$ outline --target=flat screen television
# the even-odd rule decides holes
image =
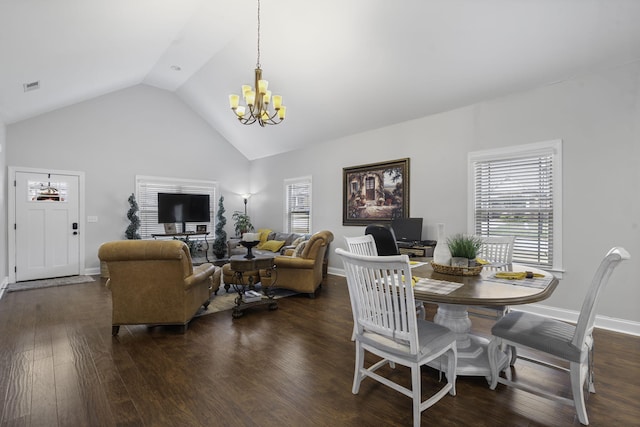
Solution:
[[[158,223],[182,223],[182,232],[186,231],[185,227],[187,222],[210,222],[210,196],[207,194],[193,194],[171,193],[158,193]]]
[[[397,242],[404,242],[408,243],[419,242],[422,240],[422,232],[423,218],[396,218],[391,221],[391,227],[393,228]]]

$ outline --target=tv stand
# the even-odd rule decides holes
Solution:
[[[179,233],[160,233],[150,235],[155,239],[159,237],[170,237],[179,239],[184,237],[185,241],[189,241],[189,237],[194,236],[204,236],[204,242],[206,247],[205,247],[204,251],[207,262],[210,262],[208,255],[209,245],[208,241],[206,237],[211,233],[209,232],[183,232]]]
[[[409,242],[397,242],[400,254],[406,254],[412,257],[432,257],[433,255],[434,246],[427,246],[420,243],[422,242],[407,243]]]

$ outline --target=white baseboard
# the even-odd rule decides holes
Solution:
[[[85,268],[84,273],[86,275],[97,275],[101,274],[100,267],[96,267],[94,268]]]
[[[573,323],[577,323],[579,312],[570,310],[536,304],[518,306],[511,306],[512,310],[522,311],[546,316]],[[595,327],[636,336],[640,336],[640,322],[638,322],[601,315],[596,315],[595,322]]]
[[[579,312],[570,310],[536,304],[526,304],[528,305],[511,306],[512,310],[528,312],[533,313],[574,323],[577,323]],[[596,315],[595,323],[595,327],[636,336],[640,336],[640,322],[600,315]],[[328,267],[328,273],[344,277],[344,270],[330,267]]]
[[[1,300],[5,292],[9,282],[8,280],[8,276],[5,276],[2,281],[0,285],[0,298]]]

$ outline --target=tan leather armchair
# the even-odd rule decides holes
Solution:
[[[263,285],[271,286],[275,280],[274,287],[288,289],[298,292],[308,293],[311,298],[315,298],[315,292],[321,285],[323,277],[323,264],[328,246],[333,240],[333,233],[327,230],[323,230],[313,234],[307,242],[300,256],[296,257],[288,255],[276,256],[274,262],[276,271],[260,270],[260,279]]]
[[[203,264],[194,268],[188,247],[184,242],[176,240],[123,240],[104,243],[99,249],[98,256],[100,260],[106,262],[110,277],[106,283],[112,293],[112,335],[117,335],[120,325],[135,324],[160,325],[182,325],[182,333],[186,331],[189,322],[201,306],[208,307],[212,291],[216,293],[220,285],[220,268],[209,263]]]

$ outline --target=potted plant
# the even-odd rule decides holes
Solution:
[[[480,237],[476,236],[460,234],[455,234],[447,239],[448,246],[452,257],[451,265],[460,267],[475,266],[475,261],[477,254],[480,249],[482,244],[482,240]]]
[[[127,213],[127,218],[129,219],[130,223],[125,232],[126,238],[131,240],[136,239],[141,239],[141,235],[137,232],[140,226],[140,220],[137,213],[139,209],[134,193],[129,196],[128,201],[130,205],[130,208]]]
[[[232,216],[232,218],[234,221],[234,228],[236,236],[240,237],[244,233],[255,230],[252,224],[251,225],[251,220],[249,215],[240,211],[235,211]]]
[[[215,237],[214,241],[212,245],[212,250],[217,259],[221,259],[225,256],[227,235],[224,229],[226,223],[226,219],[224,215],[225,211],[223,204],[224,198],[223,196],[220,196],[216,215],[215,234],[214,232]]]

